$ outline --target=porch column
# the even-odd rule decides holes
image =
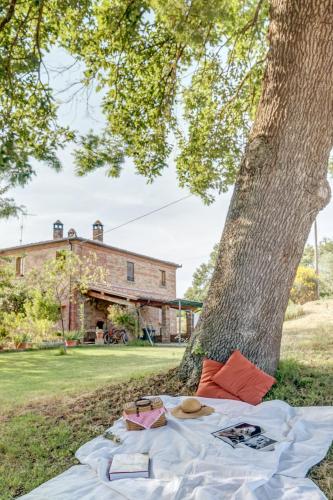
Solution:
[[[170,307],[167,305],[163,305],[162,308],[162,324],[161,328],[162,336],[162,342],[170,342]]]

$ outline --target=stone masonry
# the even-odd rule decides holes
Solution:
[[[55,258],[58,252],[62,250],[72,251],[80,256],[95,255],[96,266],[102,267],[106,276],[106,282],[103,286],[112,289],[115,295],[126,298],[141,297],[148,297],[158,301],[168,301],[176,298],[176,271],[179,266],[173,263],[110,246],[103,243],[103,226],[99,220],[93,226],[93,239],[84,239],[77,236],[75,230],[70,229],[68,238],[63,236],[63,225],[59,220],[54,223],[52,240],[9,248],[0,250],[0,256],[11,256],[16,267],[18,280],[23,278],[31,269],[41,267],[45,261]],[[80,328],[79,304],[84,302],[84,321],[86,330],[94,331],[98,321],[106,322],[107,308],[112,302],[103,300],[102,296],[98,298],[85,297],[72,303],[68,300],[62,305],[67,329],[75,330]],[[160,308],[141,304],[140,315],[144,325],[151,325],[155,330],[157,335],[161,335],[163,341],[170,341],[170,335],[176,334],[177,327],[176,318],[176,311],[169,309],[168,305]],[[128,262],[132,270],[134,264],[134,275],[130,281],[128,277]],[[164,285],[162,275],[165,279]]]

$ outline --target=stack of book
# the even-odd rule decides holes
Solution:
[[[113,457],[112,462],[110,466],[109,473],[110,480],[122,479],[127,478],[149,478],[149,458],[148,454],[134,453],[136,454],[115,454]]]

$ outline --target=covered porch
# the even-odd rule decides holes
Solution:
[[[155,342],[169,342],[173,343],[176,342],[180,343],[188,340],[192,334],[196,323],[195,316],[201,309],[204,304],[201,302],[178,298],[170,301],[160,301],[153,298],[149,299],[142,299],[146,304],[160,309],[162,313],[162,322],[166,328],[168,323],[167,319],[173,312],[176,317],[176,322],[174,328],[169,331],[164,332],[162,331],[160,336],[155,336]]]
[[[164,300],[157,297],[142,296],[134,293],[129,294],[116,289],[97,286],[90,286],[85,295],[86,299],[85,312],[85,320],[87,335],[87,339],[93,340],[94,334],[96,327],[107,323],[107,310],[109,306],[114,304],[135,309],[138,315],[139,331],[140,336],[145,335],[152,338],[153,342],[167,343],[174,342],[182,342],[190,338],[196,322],[195,314],[202,308],[202,303],[183,299]]]

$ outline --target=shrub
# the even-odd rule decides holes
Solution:
[[[31,342],[31,339],[27,333],[22,333],[20,334],[14,335],[13,334],[12,339],[16,349],[17,348],[23,343]]]
[[[293,286],[291,290],[290,297],[291,301],[298,304],[303,304],[307,302],[316,300],[317,296],[317,288],[318,282],[316,274],[314,269],[307,267],[299,266],[297,270],[296,277]]]
[[[127,345],[129,346],[136,347],[143,347],[150,346],[151,348],[151,345],[149,341],[140,339],[133,339],[129,341]]]
[[[134,337],[138,329],[138,323],[136,313],[128,308],[124,308],[117,305],[113,305],[108,308],[108,317],[111,321],[114,326],[118,328],[122,328],[126,330],[126,331],[130,336]]]
[[[326,297],[333,296],[333,253],[325,253],[320,259],[319,273],[320,279],[320,296]]]
[[[66,349],[62,346],[61,346],[55,355],[57,356],[61,356],[69,354],[68,353],[67,349]]]
[[[287,309],[285,313],[285,318],[284,316],[285,321],[296,319],[304,315],[306,313],[305,312],[301,305],[293,303],[291,300],[288,305]]]
[[[82,336],[82,333],[79,331],[73,330],[71,331],[66,331],[65,334],[65,339],[68,340],[80,340]]]
[[[31,317],[29,322],[28,319],[31,334],[34,340],[39,341],[48,340],[46,339],[54,338],[55,334],[54,333],[54,321],[44,318],[31,320]]]
[[[26,287],[12,287],[11,294],[6,296],[5,300],[2,301],[2,308],[0,318],[0,337],[17,345],[27,341],[22,336],[27,337],[35,342],[47,339],[54,337],[54,328],[55,322],[59,317],[59,307],[52,299],[50,294],[43,294],[37,290],[30,290],[28,294]]]
[[[16,345],[22,342],[26,342],[27,340],[36,342],[54,337],[54,325],[53,321],[46,319],[40,319],[32,317],[23,313],[16,313],[13,312],[9,313],[3,313],[1,318],[0,333],[0,337],[9,341],[11,341]]]
[[[31,295],[31,299],[26,302],[24,308],[25,314],[29,316],[35,320],[47,320],[53,323],[57,322],[60,318],[59,306],[52,296],[51,292],[43,293],[39,290],[34,290]]]
[[[17,313],[11,312],[9,313],[3,313],[1,320],[1,336],[9,338],[13,340],[16,335],[18,337],[24,335],[28,335],[29,329],[27,324],[25,315],[22,313]]]
[[[10,342],[10,338],[7,335],[7,334],[1,331],[0,332],[0,350],[8,346]]]

